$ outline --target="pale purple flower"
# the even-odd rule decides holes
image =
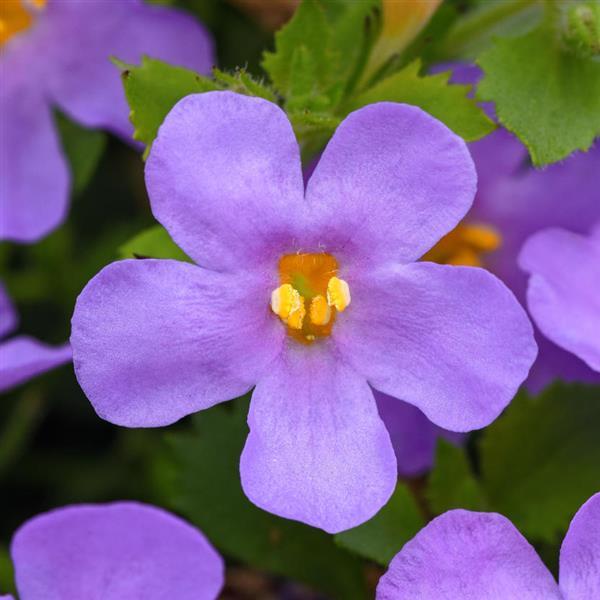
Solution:
[[[0,391],[5,391],[49,370],[67,363],[71,361],[71,351],[69,343],[59,346],[50,346],[26,335],[19,335],[8,339],[4,338],[14,332],[18,324],[18,317],[13,305],[2,283],[0,283]]]
[[[452,510],[434,519],[403,547],[391,562],[388,570],[378,584],[376,600],[594,600],[600,597],[600,494],[594,494],[577,512],[562,543],[560,554],[559,583],[556,582],[533,548],[508,519],[496,513],[481,513],[462,510]]]
[[[248,419],[250,433],[240,461],[241,479],[246,494],[258,507],[335,532],[363,523],[385,504],[397,483],[396,459],[370,387],[415,405],[436,425],[461,432],[486,426],[500,414],[526,376],[536,352],[531,324],[511,292],[496,277],[481,269],[414,262],[465,215],[475,194],[475,171],[464,142],[441,123],[414,106],[390,103],[372,104],[348,116],[338,128],[304,189],[298,144],[284,111],[268,101],[227,92],[212,92],[184,97],[164,121],[146,164],[146,180],[153,213],[180,246],[200,266],[169,260],[128,260],[110,264],[88,283],[76,302],[71,339],[77,378],[100,417],[122,426],[143,427],[168,425],[184,416],[245,393],[255,386]]]
[[[21,10],[31,12],[31,25],[11,36],[0,48],[0,172],[0,238],[21,242],[33,242],[47,234],[64,220],[68,205],[70,176],[52,115],[52,108],[57,107],[74,120],[87,127],[107,129],[127,139],[131,139],[132,127],[128,121],[128,109],[118,71],[110,61],[111,55],[134,64],[145,54],[206,73],[214,59],[210,37],[199,23],[175,9],[146,5],[140,0],[86,0],[82,1],[50,0],[46,3],[23,0]]]
[[[529,311],[541,332],[557,345],[581,358],[592,370],[600,371],[600,227],[596,226],[590,236],[585,236],[562,229],[545,229],[535,234],[526,241],[519,258],[520,266],[530,275],[527,291],[527,300]]]
[[[199,530],[177,517],[159,508],[134,502],[117,502],[103,505],[76,505],[60,508],[34,517],[21,526],[14,535],[11,546],[11,554],[14,565],[16,585],[21,600],[215,600],[224,584],[224,561]]]
[[[478,192],[472,209],[465,219],[465,223],[490,227],[500,235],[500,243],[497,249],[482,256],[483,266],[501,278],[515,294],[521,303],[526,307],[527,274],[519,268],[518,256],[527,238],[542,229],[559,227],[581,234],[589,234],[594,224],[600,220],[600,187],[598,183],[598,172],[600,165],[600,143],[586,153],[578,152],[561,162],[536,170],[529,163],[526,148],[513,134],[501,128],[485,138],[469,145],[478,173]],[[555,379],[600,383],[600,377],[581,360],[536,330],[539,353],[527,382],[527,387],[536,393]],[[477,82],[482,72],[472,65],[455,64],[437,68],[453,69],[452,82],[472,84]],[[493,116],[493,109],[489,104],[486,109]]]

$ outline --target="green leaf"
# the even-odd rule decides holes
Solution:
[[[369,104],[382,101],[390,101],[411,104],[419,107],[443,122],[458,135],[468,141],[474,141],[490,133],[495,126],[473,99],[466,97],[472,86],[448,84],[449,73],[441,73],[429,76],[420,76],[420,61],[415,61],[400,71],[384,79],[353,99],[346,108],[347,113]]]
[[[302,524],[277,517],[258,508],[247,499],[241,488],[239,473],[239,459],[248,431],[246,420],[248,402],[241,398],[226,406],[218,406],[192,417],[193,432],[168,434],[167,441],[170,451],[167,455],[168,467],[163,476],[163,485],[175,508],[200,527],[210,540],[227,555],[259,569],[301,581],[321,590],[336,598],[361,599],[366,597],[360,564],[353,556],[337,546],[330,535]]]
[[[390,500],[372,519],[357,527],[336,535],[335,540],[339,545],[353,551],[362,556],[386,566],[408,540],[409,540],[426,524],[415,501],[407,487],[403,483],[399,482]]]
[[[166,230],[160,225],[156,225],[151,227],[135,236],[120,247],[118,251],[120,258],[153,258],[172,259],[191,262],[191,260],[173,241]]]
[[[280,93],[289,100],[293,95],[305,96],[322,91],[330,82],[332,67],[329,54],[329,45],[331,37],[331,30],[321,4],[316,0],[304,0],[295,13],[293,18],[275,35],[275,52],[264,52],[263,67]]]
[[[213,73],[216,83],[227,89],[234,92],[263,98],[276,104],[277,99],[273,90],[262,82],[258,81],[251,76],[245,69],[237,68],[231,73],[214,68]]]
[[[448,510],[459,508],[480,511],[488,508],[483,492],[479,483],[472,471],[464,449],[454,445],[440,438],[436,452],[435,467],[430,476],[427,494],[431,508],[435,514],[441,514]]]
[[[134,126],[134,138],[149,146],[155,138],[159,127],[170,110],[179,100],[190,94],[222,89],[215,82],[192,71],[184,68],[173,66],[164,62],[144,56],[140,66],[127,65],[118,61],[114,61],[121,67],[123,83],[127,100],[131,109],[130,119]]]
[[[533,163],[538,166],[561,160],[577,149],[588,150],[596,136],[600,135],[600,62],[589,59],[581,59],[563,50],[550,26],[545,24],[524,36],[513,38],[500,38],[477,61],[486,73],[478,88],[479,98],[494,101],[499,120],[508,129],[516,134],[528,147]]]
[[[63,148],[71,169],[73,191],[76,195],[83,191],[93,174],[106,146],[106,135],[99,131],[85,128],[75,123],[59,112],[55,112],[55,117]]]
[[[16,594],[16,590],[14,586],[14,572],[11,558],[8,549],[3,546],[0,546],[0,594]]]
[[[512,402],[505,414],[483,432],[481,447],[482,485],[493,509],[507,516],[527,538],[551,542],[565,532],[571,519],[583,502],[600,489],[600,388],[591,386],[556,384],[534,399],[522,393]]]

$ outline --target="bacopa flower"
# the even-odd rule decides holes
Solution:
[[[68,202],[70,177],[50,109],[56,105],[71,118],[87,127],[107,129],[131,141],[132,128],[128,120],[128,110],[117,69],[109,60],[114,56],[131,63],[138,63],[143,53],[203,72],[210,68],[213,55],[210,37],[197,22],[174,9],[147,5],[140,0],[121,0],[108,3],[104,0],[3,0],[0,4],[0,71],[2,82],[0,89],[0,165],[2,173],[0,180],[0,238],[23,242],[32,242],[47,234],[64,220]]]
[[[598,166],[600,162],[600,145],[596,145],[586,153],[578,152],[562,162],[540,169],[535,169],[530,165],[526,148],[517,138],[501,127],[486,138],[468,145],[478,171],[478,192],[471,210],[461,224],[428,255],[429,260],[454,264],[469,264],[482,266],[495,274],[510,287],[523,306],[527,306],[526,295],[528,276],[519,266],[519,254],[526,240],[535,233],[547,228],[563,228],[587,236],[596,222],[600,221],[600,194],[598,186]],[[527,387],[536,393],[555,379],[600,383],[600,377],[581,360],[555,343],[554,339],[537,329],[538,357],[527,381]],[[453,68],[452,82],[475,84],[481,75],[479,68],[463,64],[456,64],[446,68]],[[594,293],[593,288],[583,292],[586,296]],[[486,106],[488,112],[493,113],[492,106]]]
[[[255,388],[248,419],[250,433],[241,458],[242,485],[249,498],[263,509],[334,532],[355,526],[372,516],[388,500],[397,480],[395,456],[369,386],[419,407],[434,423],[457,432],[485,426],[503,410],[526,375],[536,353],[531,324],[507,287],[485,270],[414,262],[461,219],[473,200],[476,175],[464,142],[439,122],[416,107],[391,103],[374,104],[349,115],[336,131],[304,189],[298,145],[284,111],[266,100],[225,92],[187,96],[174,107],[162,125],[146,165],[146,182],[154,214],[184,251],[201,266],[169,260],[129,260],[112,263],[90,281],[78,299],[71,325],[76,376],[100,417],[130,427],[161,426]]]
[[[71,351],[69,343],[59,346],[50,346],[25,335],[19,335],[8,339],[4,338],[14,332],[18,325],[18,317],[14,307],[3,285],[0,282],[0,391],[5,391],[49,370],[69,362],[71,358]]]
[[[530,275],[527,292],[527,299],[529,311],[541,332],[554,343],[579,357],[593,370],[600,372],[600,224],[595,227],[590,236],[584,236],[562,229],[545,229],[535,234],[526,241],[519,257],[520,266]]]
[[[600,597],[600,494],[595,494],[581,507],[571,522],[560,551],[560,572],[558,585],[533,548],[508,519],[496,513],[480,513],[463,510],[452,510],[434,519],[403,547],[391,562],[388,570],[378,584],[376,600],[483,600],[592,600]]]
[[[75,505],[61,508],[34,517],[21,526],[15,534],[10,548],[14,565],[16,586],[21,600],[163,600],[170,598],[181,600],[215,600],[223,586],[224,576],[223,560],[200,531],[179,518],[159,508],[134,502],[116,502],[103,505]]]

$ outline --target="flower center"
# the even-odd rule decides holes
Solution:
[[[280,286],[271,293],[271,309],[286,325],[288,334],[296,340],[309,345],[318,338],[328,336],[331,332],[336,314],[345,310],[351,301],[349,287],[346,281],[337,277],[338,264],[335,258],[328,254],[293,254],[283,256],[279,262]]]
[[[483,255],[496,250],[500,245],[502,241],[501,235],[493,228],[485,225],[475,225],[462,223],[444,237],[427,253],[423,256],[423,260],[444,264],[458,265],[479,267],[483,265]]]
[[[46,4],[46,0],[0,0],[0,46],[4,45],[7,41],[15,35],[26,30],[32,25],[34,13],[44,8]]]

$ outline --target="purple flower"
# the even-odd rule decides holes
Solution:
[[[11,547],[17,589],[22,600],[136,600],[163,600],[169,598],[180,600],[214,600],[223,586],[224,568],[222,559],[201,532],[184,521],[159,508],[133,502],[118,502],[104,505],[77,505],[60,508],[34,517],[21,526],[14,536]]]
[[[457,445],[463,443],[466,434],[449,431],[437,426],[429,420],[421,410],[410,404],[373,390],[374,395],[377,402],[379,413],[388,431],[396,455],[398,474],[402,477],[410,478],[422,475],[430,469],[433,463],[437,440],[441,437]]]
[[[586,153],[576,153],[564,161],[539,170],[529,166],[526,147],[514,136],[504,129],[499,129],[485,138],[469,145],[478,172],[478,191],[473,207],[458,230],[445,240],[445,256],[432,258],[472,264],[475,256],[478,264],[493,272],[507,284],[522,304],[526,306],[527,275],[519,268],[518,255],[527,238],[540,230],[551,227],[565,228],[575,233],[588,234],[594,224],[600,220],[600,195],[597,179],[600,151],[599,143]],[[581,360],[558,346],[536,330],[539,353],[526,385],[535,393],[554,380],[600,382],[600,377]],[[453,69],[452,82],[464,84],[476,84],[482,72],[472,65],[454,64],[436,68]],[[493,114],[493,108],[487,105],[488,112]],[[478,232],[485,235],[474,240]]]
[[[64,220],[69,198],[70,176],[50,109],[57,106],[71,118],[87,127],[105,128],[128,140],[133,129],[128,121],[128,110],[118,72],[109,59],[112,55],[131,63],[138,62],[143,53],[203,72],[210,68],[213,56],[211,41],[202,27],[192,19],[174,9],[148,6],[140,0],[122,0],[108,3],[104,0],[67,1],[63,0],[4,0],[0,7],[4,25],[0,40],[0,69],[2,80],[0,88],[0,169],[2,173],[0,180],[0,238],[23,242],[33,242],[47,234]]]
[[[556,344],[579,357],[592,369],[600,372],[600,227],[596,226],[591,236],[587,237],[561,229],[545,229],[535,234],[526,241],[519,258],[520,265],[530,276],[527,292],[527,299],[529,310],[541,332]]]
[[[434,519],[403,547],[391,562],[388,570],[378,584],[376,600],[441,600],[445,599],[478,600],[592,600],[600,597],[600,494],[596,494],[584,503],[572,520],[560,551],[560,573],[558,585],[533,548],[508,519],[496,513],[480,513],[463,510],[452,510]]]
[[[71,339],[77,378],[101,418],[129,427],[161,426],[254,389],[248,421],[251,430],[241,458],[242,486],[250,499],[265,510],[335,532],[355,526],[371,517],[389,499],[397,479],[395,456],[370,387],[415,405],[436,425],[459,431],[483,427],[498,416],[525,378],[536,353],[531,324],[510,291],[485,270],[414,262],[461,219],[472,203],[476,175],[464,142],[439,122],[416,107],[391,103],[374,104],[353,113],[338,127],[304,190],[298,145],[284,111],[268,101],[223,91],[187,96],[174,107],[162,125],[146,165],[146,181],[154,214],[185,252],[201,266],[169,260],[127,260],[111,264],[90,281],[76,302]]]
[[[20,335],[8,340],[3,339],[17,328],[18,322],[17,314],[2,284],[0,282],[0,391],[5,391],[49,370],[71,361],[71,351],[69,343],[56,347],[46,345],[28,336]]]

